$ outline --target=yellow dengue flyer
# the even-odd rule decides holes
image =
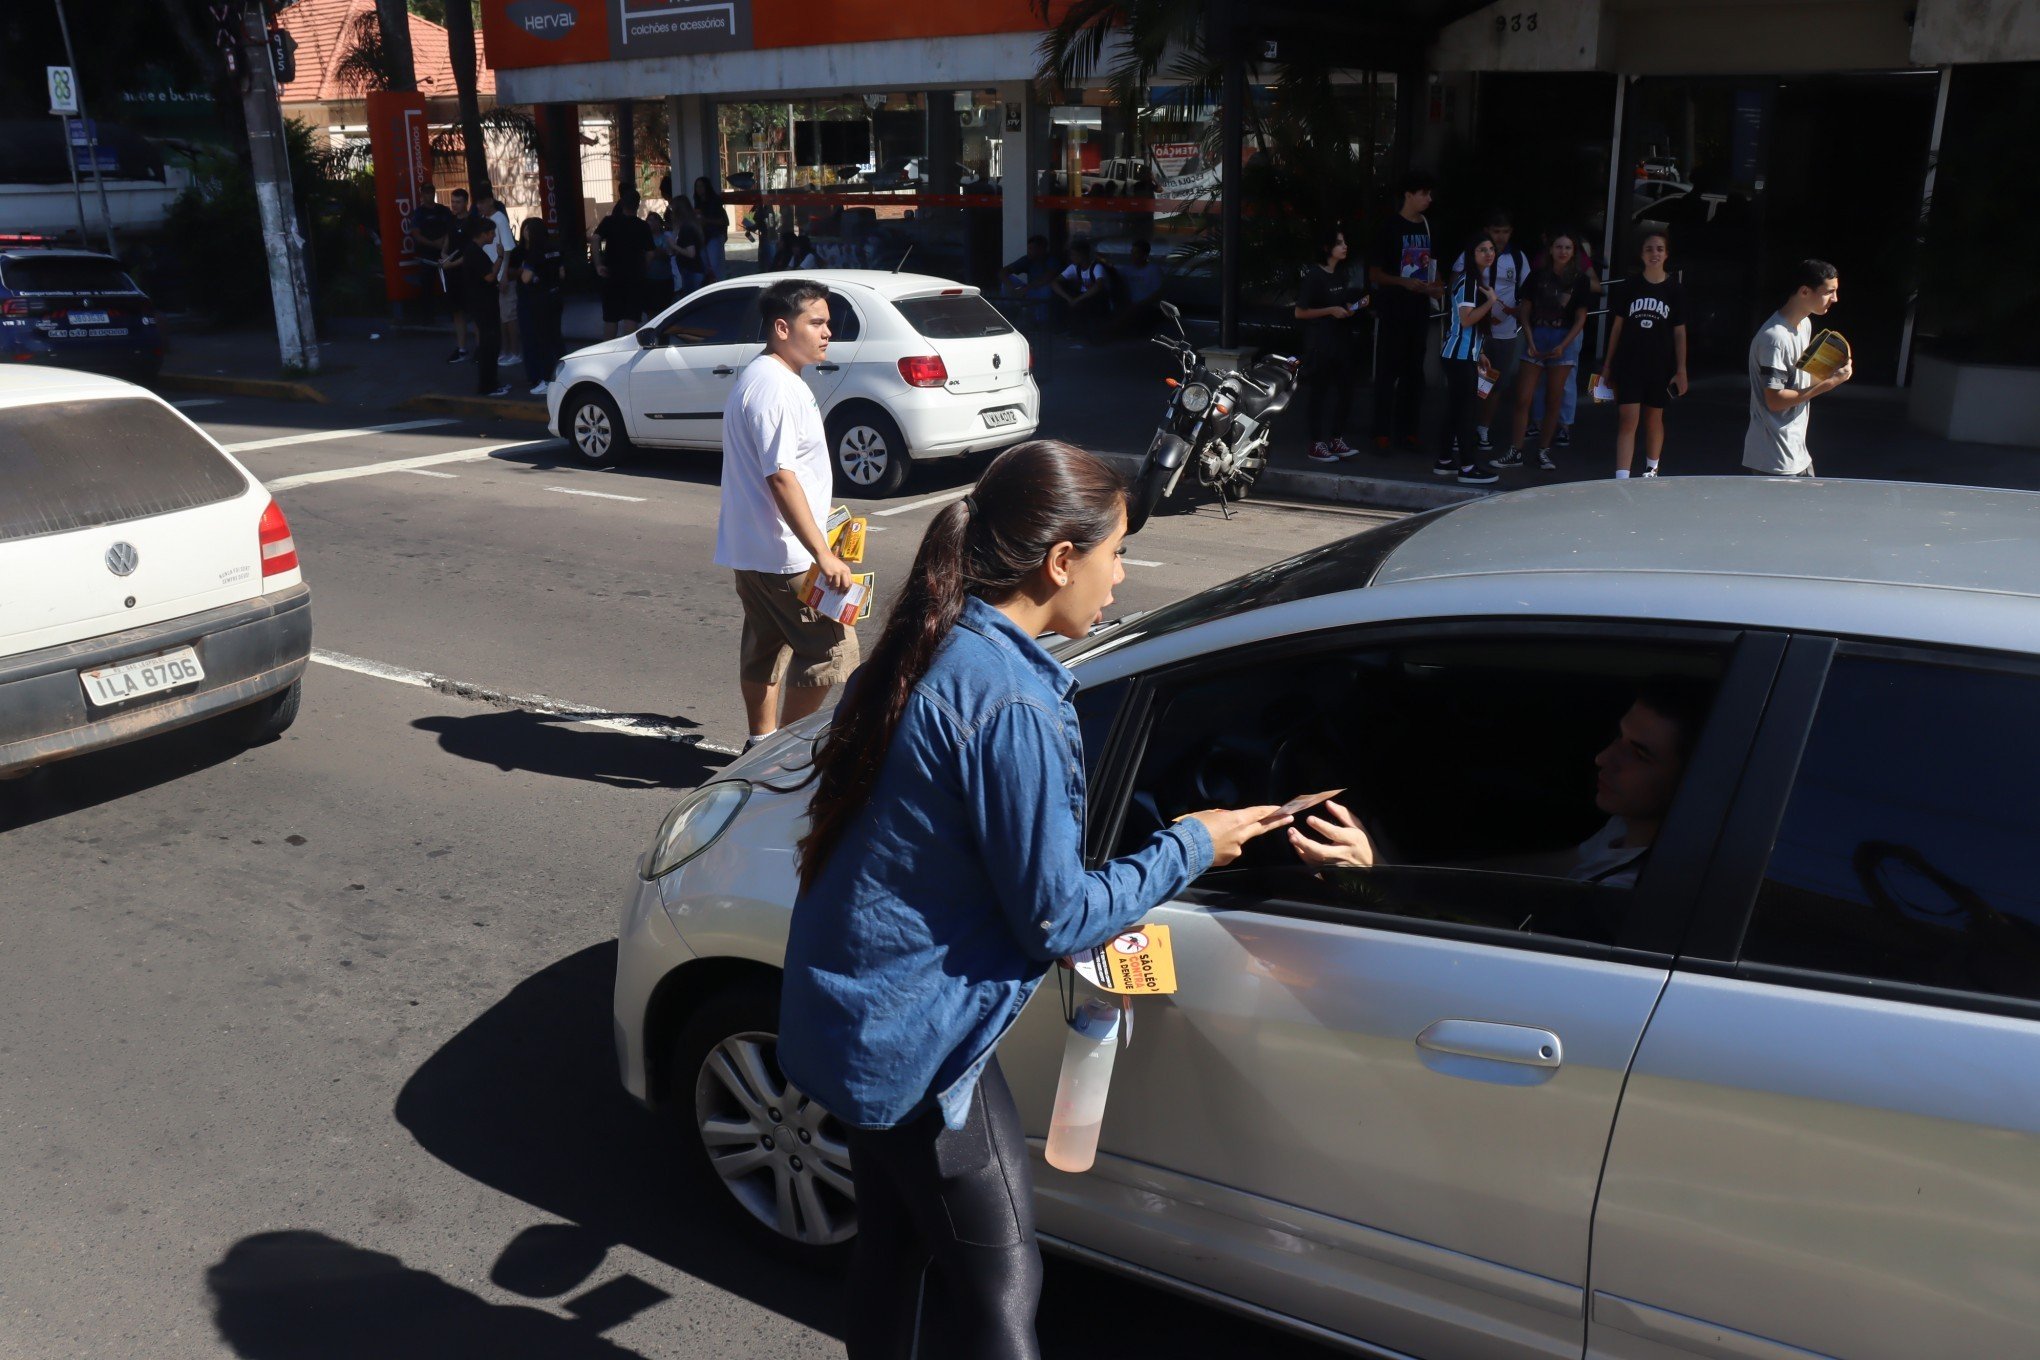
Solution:
[[[1168,925],[1146,923],[1120,935],[1108,943],[1073,958],[1073,966],[1082,978],[1105,991],[1122,995],[1171,995],[1178,989]]]

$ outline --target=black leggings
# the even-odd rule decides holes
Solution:
[[[1019,1117],[996,1059],[982,1071],[963,1130],[947,1130],[938,1109],[892,1129],[849,1131],[859,1220],[850,1279],[850,1314],[846,1338],[849,1360],[941,1360],[1038,1360],[1035,1320],[1043,1276],[1032,1203],[1032,1179]],[[924,1275],[939,1276],[948,1304],[952,1335],[924,1338],[915,1351]]]
[[[1342,436],[1349,416],[1352,397],[1353,373],[1348,350],[1341,344],[1338,348],[1321,350],[1309,356],[1305,379],[1309,387],[1307,406],[1308,437],[1313,444]]]
[[[1442,363],[1447,381],[1448,400],[1446,414],[1440,430],[1439,453],[1441,459],[1452,454],[1453,439],[1458,439],[1457,457],[1461,468],[1477,464],[1479,451],[1477,425],[1480,400],[1477,387],[1478,360],[1443,359]]]

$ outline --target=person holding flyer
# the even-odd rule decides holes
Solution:
[[[1035,1318],[1042,1278],[1027,1143],[993,1049],[1056,960],[1113,940],[1212,866],[1231,862],[1250,839],[1290,824],[1275,806],[1197,812],[1156,833],[1138,851],[1091,870],[1084,862],[1084,765],[1072,676],[1035,638],[1050,633],[1081,639],[1100,621],[1119,581],[1127,511],[1124,480],[1094,455],[1057,441],[1030,441],[999,454],[969,493],[935,515],[868,663],[851,680],[815,755],[808,829],[798,846],[799,883],[786,950],[777,1057],[785,1077],[847,1125],[858,1216],[845,1337],[850,1360],[905,1357],[918,1337],[924,1271],[940,1273],[957,1336],[919,1338],[919,1354],[1014,1360],[1038,1357]]]
[[[1616,287],[1614,313],[1602,375],[1618,406],[1615,478],[1630,477],[1639,427],[1642,431],[1646,464],[1643,477],[1658,477],[1664,436],[1664,413],[1670,397],[1683,396],[1688,389],[1686,312],[1682,285],[1667,272],[1668,238],[1664,231],[1649,231],[1640,243],[1641,275]]]
[[[740,652],[740,680],[749,733],[746,750],[777,729],[819,710],[830,690],[855,668],[859,652],[855,630],[817,613],[800,596],[804,576],[814,566],[833,590],[848,590],[855,580],[851,568],[829,547],[822,525],[827,518],[833,477],[823,421],[815,397],[800,375],[805,366],[826,362],[830,333],[827,289],[809,280],[786,279],[762,291],[759,306],[767,346],[737,377],[723,414],[723,456],[715,563],[732,571],[744,619]]]

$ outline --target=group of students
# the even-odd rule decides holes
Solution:
[[[466,189],[454,189],[450,206],[439,204],[435,184],[421,185],[409,229],[413,249],[433,270],[434,280],[451,313],[455,344],[447,362],[476,361],[478,393],[493,397],[508,396],[511,387],[499,380],[498,363],[522,361],[534,395],[545,394],[552,369],[563,352],[560,323],[565,275],[564,259],[542,217],[526,217],[514,239],[501,199],[485,195],[472,210]]]
[[[1162,267],[1153,261],[1151,241],[1138,238],[1131,243],[1127,264],[1116,267],[1101,259],[1091,239],[1080,237],[1070,241],[1066,261],[1059,269],[1053,260],[1047,236],[1030,236],[1026,254],[1006,264],[1001,275],[1005,296],[1028,304],[1029,319],[1039,324],[1054,318],[1082,340],[1123,334],[1146,325],[1158,315],[1163,276]]]
[[[588,234],[601,291],[605,340],[636,327],[677,300],[724,275],[724,254],[732,220],[721,196],[707,177],[696,177],[691,198],[668,198],[666,214],[654,211],[638,217],[643,198],[635,188],[622,191],[613,209]]]
[[[1662,230],[1641,238],[1636,271],[1604,286],[1581,237],[1569,229],[1552,230],[1534,260],[1516,244],[1510,215],[1497,209],[1456,251],[1443,278],[1428,216],[1436,186],[1420,171],[1404,179],[1400,208],[1378,231],[1363,288],[1351,280],[1344,230],[1331,226],[1320,233],[1314,264],[1304,270],[1293,315],[1304,327],[1310,459],[1339,462],[1357,453],[1340,434],[1349,413],[1354,380],[1348,322],[1370,309],[1377,318],[1374,443],[1377,454],[1423,448],[1418,430],[1435,305],[1443,310],[1440,355],[1449,393],[1432,473],[1471,485],[1493,484],[1501,471],[1532,465],[1547,473],[1558,468],[1551,450],[1569,445],[1585,326],[1595,298],[1606,294],[1613,321],[1600,379],[1619,409],[1615,476],[1629,477],[1641,431],[1647,477],[1657,475],[1663,446],[1663,413],[1669,400],[1687,391],[1685,301],[1680,283],[1666,271],[1670,242]],[[1508,443],[1495,458],[1492,427],[1507,397]]]

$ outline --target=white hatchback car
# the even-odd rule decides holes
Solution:
[[[126,382],[60,369],[0,368],[0,779],[40,765],[230,712],[234,737],[252,744],[279,735],[296,717],[311,644],[311,603],[285,516],[264,487],[214,441],[158,396]]]
[[[832,332],[827,362],[803,372],[823,412],[840,488],[869,498],[891,495],[903,484],[912,461],[996,449],[1031,436],[1038,426],[1040,402],[1028,343],[977,289],[933,276],[858,270],[817,270],[800,274],[829,288]],[[631,335],[582,349],[562,359],[548,391],[549,424],[588,462],[606,465],[637,446],[720,450],[722,413],[735,377],[762,349],[758,300],[763,289],[783,276],[751,275],[719,282],[692,294]]]

